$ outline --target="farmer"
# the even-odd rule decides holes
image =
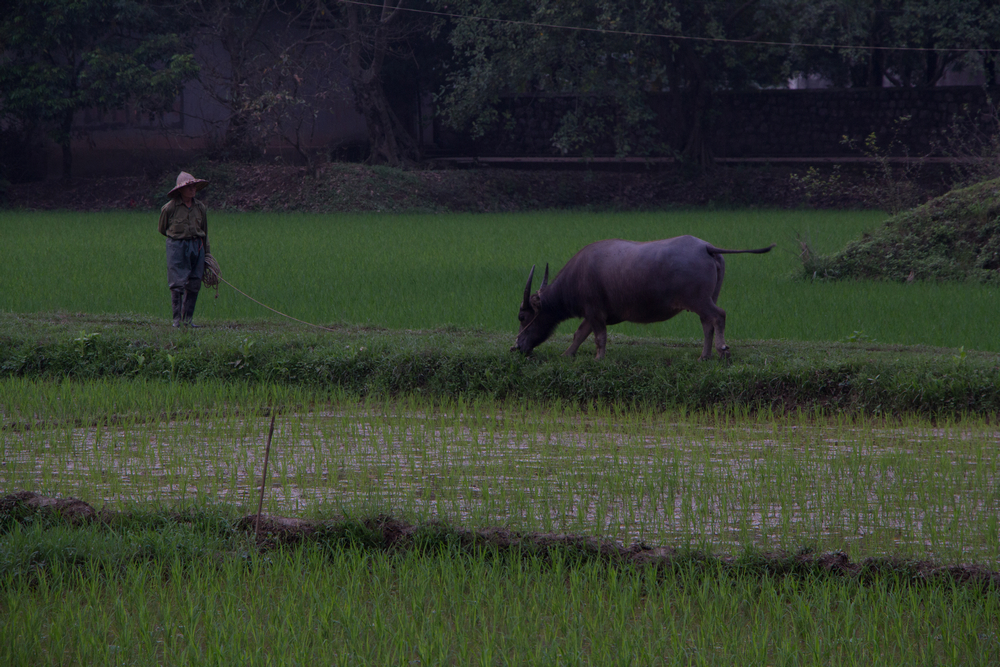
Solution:
[[[173,326],[178,328],[182,323],[195,327],[191,322],[205,269],[205,257],[209,250],[207,234],[207,210],[205,205],[195,198],[196,193],[208,185],[208,181],[196,178],[186,172],[181,172],[176,179],[176,187],[169,192],[170,201],[162,207],[159,222],[159,232],[166,236],[166,252],[168,280],[171,295]]]

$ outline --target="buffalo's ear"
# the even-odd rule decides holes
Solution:
[[[540,297],[538,293],[530,295],[530,305],[532,309],[536,312],[540,309]]]

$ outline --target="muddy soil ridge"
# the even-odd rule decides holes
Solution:
[[[897,583],[915,585],[963,585],[989,593],[1000,592],[1000,572],[980,565],[943,565],[930,561],[918,561],[881,557],[853,561],[842,551],[819,553],[804,549],[796,553],[763,552],[736,557],[711,555],[686,549],[642,544],[624,545],[614,540],[562,533],[530,533],[495,527],[473,530],[436,522],[415,525],[384,514],[362,519],[305,520],[300,518],[251,514],[238,519],[233,527],[256,539],[258,549],[267,550],[312,542],[326,542],[384,551],[400,551],[415,549],[453,553],[456,549],[470,555],[486,553],[508,557],[527,557],[547,559],[559,553],[572,555],[578,562],[600,561],[616,567],[644,567],[665,574],[693,563],[735,575],[814,577],[834,576],[866,583],[889,579]],[[99,512],[80,499],[47,497],[31,491],[22,491],[0,497],[0,526],[12,521],[24,521],[41,516],[75,525],[111,521],[116,515],[106,510]]]
[[[32,514],[36,513],[53,514],[70,523],[75,524],[87,523],[98,519],[98,513],[88,503],[72,497],[62,498],[46,497],[30,491],[20,491],[0,498],[0,516],[16,512]]]

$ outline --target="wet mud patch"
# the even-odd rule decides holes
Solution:
[[[0,497],[0,518],[26,516],[37,514],[62,519],[72,524],[88,523],[96,519],[99,515],[88,503],[72,497],[62,498],[46,497],[30,491],[23,491]]]
[[[486,553],[509,558],[539,558],[546,560],[559,555],[580,563],[598,561],[617,567],[642,567],[665,577],[682,568],[697,567],[734,576],[784,577],[837,577],[864,584],[889,581],[897,585],[961,586],[992,593],[1000,592],[1000,571],[978,564],[942,564],[934,561],[872,556],[855,562],[843,551],[817,553],[805,548],[795,553],[752,551],[736,556],[712,554],[703,551],[638,543],[627,545],[611,539],[564,533],[524,532],[501,527],[469,529],[438,522],[414,524],[384,514],[371,517],[315,520],[252,513],[235,521],[234,529],[250,538],[261,551],[313,543],[395,552],[419,549],[426,553],[457,551],[474,557]],[[80,499],[48,497],[25,491],[0,497],[0,529],[12,522],[28,523],[40,517],[76,526],[92,522],[127,522],[127,513],[98,512]]]

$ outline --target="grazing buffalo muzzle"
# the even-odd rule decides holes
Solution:
[[[705,334],[701,360],[710,359],[713,343],[721,358],[728,358],[729,350],[724,338],[726,312],[716,305],[725,273],[724,254],[767,253],[776,245],[752,250],[723,250],[690,235],[656,241],[636,242],[615,239],[599,241],[586,246],[570,259],[549,285],[547,264],[541,286],[533,295],[531,290],[535,266],[529,274],[518,316],[520,328],[513,350],[527,354],[550,337],[560,322],[570,318],[584,318],[564,355],[573,356],[584,340],[593,332],[596,344],[596,359],[604,358],[607,336],[606,326],[624,322],[649,323],[667,320],[685,310],[698,314]]]

